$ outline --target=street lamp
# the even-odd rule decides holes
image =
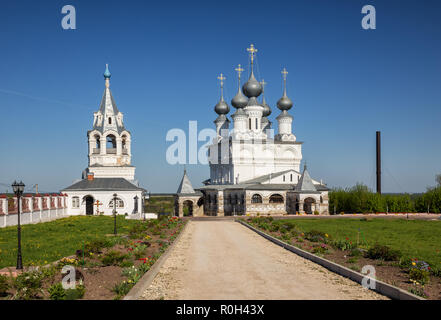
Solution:
[[[113,211],[114,219],[114,235],[117,235],[116,218],[117,211],[116,210],[117,194],[115,194],[117,193],[113,194],[114,200],[113,198],[114,202],[114,207]]]
[[[18,223],[17,225],[18,239],[17,264],[16,269],[18,270],[22,270],[23,268],[22,262],[21,245],[21,234],[20,213],[21,209],[20,204],[20,199],[24,191],[25,184],[21,181],[18,184],[15,180],[12,185],[13,191],[17,198],[17,209]]]

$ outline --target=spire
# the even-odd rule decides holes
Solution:
[[[106,69],[104,73],[105,83],[105,87],[103,95],[98,112],[100,120],[94,122],[93,129],[103,132],[109,129],[115,130],[119,133],[125,130],[123,122],[122,115],[119,111],[112,95],[111,91],[109,87],[109,82],[111,75],[107,63],[106,65]]]
[[[300,192],[316,192],[317,190],[307,170],[306,162],[305,161],[304,168],[304,169],[301,177],[295,189],[295,191]]]
[[[195,193],[195,190],[194,190],[190,181],[187,175],[186,169],[184,169],[184,174],[182,178],[181,182],[176,193],[179,194],[191,194]]]
[[[287,96],[286,89],[286,81],[288,72],[287,71],[285,67],[282,71],[284,86],[282,99],[281,97],[277,103],[278,108],[283,112],[284,112],[292,108],[293,104],[292,100]]]
[[[240,63],[236,69],[235,67],[235,71],[237,71],[238,75],[238,91],[235,97],[231,100],[231,104],[237,109],[243,108],[247,105],[248,101],[247,97],[244,96],[241,89],[241,73],[245,70],[242,68],[241,67]]]
[[[224,100],[223,93],[223,88],[224,80],[226,79],[222,73],[216,78],[220,80],[221,96],[220,101],[216,104],[215,108],[215,112],[220,115],[224,115],[228,113],[230,109],[228,105]]]
[[[254,56],[257,51],[259,51],[253,46],[255,45],[251,44],[249,49],[248,47],[247,50],[250,54],[251,64],[251,69],[250,76],[247,82],[244,84],[243,89],[244,94],[249,98],[256,97],[257,97],[261,94],[262,90],[261,84],[255,79],[253,68],[254,60]]]

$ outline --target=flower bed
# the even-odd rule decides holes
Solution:
[[[86,242],[73,253],[74,255],[66,257],[53,264],[39,267],[27,267],[26,271],[14,278],[10,276],[0,277],[0,299],[51,299],[56,300],[89,299],[98,300],[121,299],[151,267],[167,248],[176,238],[184,226],[185,221],[176,217],[163,217],[157,220],[139,221],[130,226],[127,234],[114,236],[110,235]],[[61,273],[70,267],[75,271],[75,289],[66,289],[60,284],[68,273]]]
[[[378,243],[369,243],[362,239],[335,238],[330,234],[317,230],[303,231],[294,221],[282,220],[277,221],[270,217],[262,217],[260,218],[247,218],[242,220],[255,227],[283,241],[347,267],[360,272],[363,266],[370,265],[374,266],[377,279],[409,291],[425,298],[437,300],[441,299],[441,283],[440,272],[437,268],[433,268],[426,262],[420,259],[405,257],[400,251]]]

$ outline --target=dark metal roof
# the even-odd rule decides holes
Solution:
[[[72,185],[62,190],[63,191],[81,191],[85,190],[94,191],[146,191],[146,190],[135,185],[123,178],[94,178],[93,180],[89,180],[85,179],[75,183]]]

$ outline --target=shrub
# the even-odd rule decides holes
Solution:
[[[144,234],[144,232],[148,229],[149,225],[145,223],[139,222],[131,226],[131,227],[128,232],[129,238],[134,239],[136,239],[143,238]]]
[[[10,290],[10,285],[7,277],[3,275],[0,275],[0,297],[6,296],[8,293],[9,288]]]
[[[362,249],[358,248],[354,248],[350,249],[350,251],[349,256],[354,257],[360,257],[363,253]]]
[[[133,284],[123,281],[122,283],[118,284],[115,285],[112,289],[113,292],[117,294],[116,299],[118,299],[126,295],[130,290],[133,286]]]
[[[127,257],[126,255],[114,250],[112,250],[108,252],[102,257],[101,256],[101,261],[105,266],[116,265],[120,265]]]
[[[408,257],[401,257],[399,262],[399,266],[400,268],[405,270],[409,270],[412,264],[412,259]]]
[[[84,251],[83,253],[83,249],[76,250],[76,254],[78,257],[82,257],[84,253],[84,255],[97,254],[102,253],[102,249],[108,247],[112,246],[112,243],[103,239],[96,239],[89,242],[86,242],[84,246]]]
[[[65,290],[65,300],[75,300],[80,299],[84,296],[85,292],[85,288],[83,284],[80,284],[76,286],[75,289],[69,289]]]
[[[57,283],[49,287],[48,291],[50,295],[50,299],[53,300],[65,300],[66,296],[66,292],[61,283]]]
[[[347,237],[345,240],[335,240],[331,242],[331,245],[335,248],[343,251],[350,250],[356,247],[356,245],[351,242]]]
[[[38,298],[42,291],[41,287],[43,278],[41,272],[35,271],[33,272],[26,272],[18,275],[14,281],[14,285],[17,290],[15,297],[17,299],[24,300],[28,300]]]
[[[387,246],[378,244],[373,245],[375,246],[370,247],[368,251],[366,253],[366,257],[371,259],[378,260],[376,259],[387,261],[395,261],[399,259],[402,253],[398,250],[394,250]]]
[[[411,268],[409,272],[409,277],[410,281],[416,282],[422,284],[420,285],[425,285],[429,280],[429,271],[422,269],[415,268]]]
[[[314,213],[314,215],[319,215],[319,211],[315,210]]]
[[[324,242],[328,241],[325,239],[327,238],[325,233],[321,231],[316,230],[312,230],[305,233],[305,238],[310,241],[315,242]]]
[[[328,251],[328,247],[324,244],[321,244],[321,245],[313,247],[313,248],[312,252],[316,254],[323,254],[327,252]]]

